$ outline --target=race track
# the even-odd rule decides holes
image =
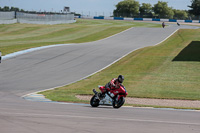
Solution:
[[[119,109],[114,109],[111,107],[102,106],[98,108],[92,108],[87,105],[79,105],[63,104],[40,102],[33,102],[24,100],[21,96],[25,95],[25,94],[68,84],[79,80],[90,75],[111,64],[125,55],[139,48],[155,45],[161,42],[171,35],[179,28],[175,25],[172,25],[164,29],[160,28],[132,28],[126,31],[111,37],[98,41],[88,43],[76,44],[55,47],[44,49],[21,55],[5,60],[0,65],[0,133],[60,133],[64,132],[69,133],[81,133],[92,132],[99,133],[103,132],[110,133],[122,132],[131,133],[174,133],[200,133],[200,117],[199,112],[195,111],[171,110],[167,110],[140,108],[133,108],[123,107]],[[180,28],[196,28],[198,27],[182,26]]]

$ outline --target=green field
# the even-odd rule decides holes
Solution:
[[[145,27],[143,26],[150,27],[160,27],[160,25],[156,24],[145,23],[125,21],[118,21],[100,20],[102,21],[96,20],[90,20],[78,19],[76,23],[70,24],[48,25],[44,25],[22,24],[1,24],[0,27],[0,49],[4,55],[18,51],[30,48],[42,46],[55,44],[72,43],[77,43],[88,42],[97,40],[102,39],[107,37],[125,30],[131,27],[141,27],[139,26]]]
[[[92,88],[97,88],[97,85],[103,85],[119,74],[123,74],[125,77],[124,85],[125,85],[130,97],[145,98],[170,99],[198,100],[200,100],[200,29],[196,30],[180,30],[177,32],[170,38],[161,44],[156,46],[148,47],[135,51],[113,65],[106,69],[86,79],[73,84],[68,85],[54,90],[48,91],[42,93],[48,98],[55,101],[85,102],[88,101],[81,101],[74,96],[80,94],[84,94],[88,95],[92,94]],[[190,55],[190,58],[187,56]]]

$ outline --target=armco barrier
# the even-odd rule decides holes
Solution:
[[[115,18],[111,17],[104,17],[105,20],[113,20]]]
[[[129,21],[134,20],[138,21],[136,20],[141,21],[155,21],[168,22],[172,22],[187,23],[200,23],[200,20],[184,20],[170,19],[166,19],[152,18],[130,18],[116,17],[93,17],[93,19],[98,19],[113,20],[127,20]],[[84,17],[82,16],[78,17],[80,16],[76,17],[76,18],[80,18],[91,19],[91,17],[85,16]]]
[[[160,21],[160,19],[154,19],[153,17],[152,21]]]
[[[143,21],[143,18],[135,18],[132,20],[138,20]]]
[[[93,17],[93,19],[98,19],[113,20],[127,20],[129,21],[134,20],[138,21],[136,20],[141,21],[155,21],[168,22],[172,22],[187,23],[200,23],[200,20],[182,20],[170,19],[166,19],[152,18],[130,18],[116,17]],[[91,17],[86,16],[82,17],[84,16],[75,16],[76,18],[80,18],[91,19]]]
[[[169,22],[169,19],[160,19],[161,22]]]
[[[124,20],[124,18],[120,17],[114,17],[114,20]]]
[[[186,23],[192,23],[192,20],[185,20]]]
[[[175,19],[169,19],[169,22],[177,22],[177,20]]]
[[[143,18],[143,21],[152,21],[152,18]]]
[[[131,21],[133,21],[133,18],[124,18],[124,20]]]
[[[178,23],[185,23],[185,20],[177,20]]]
[[[192,23],[199,23],[199,20],[192,20]]]
[[[94,19],[104,19],[104,17],[94,17]]]

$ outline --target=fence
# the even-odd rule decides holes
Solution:
[[[24,23],[41,24],[55,24],[68,23],[72,23],[77,21],[74,18],[74,14],[70,13],[64,14],[35,14],[19,12],[0,12],[0,24],[16,23],[16,22],[20,23]]]
[[[8,20],[15,19],[15,12],[13,11],[11,12],[0,12],[0,20]]]

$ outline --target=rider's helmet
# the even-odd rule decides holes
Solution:
[[[124,77],[123,75],[119,75],[118,77],[118,81],[121,83],[123,83]]]

